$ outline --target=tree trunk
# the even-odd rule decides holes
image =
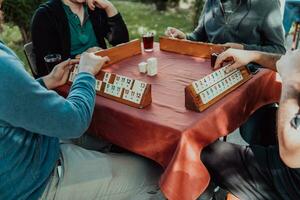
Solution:
[[[20,31],[22,36],[23,44],[29,43],[31,39],[30,38],[30,31],[20,27],[19,25],[20,29]]]
[[[155,5],[156,5],[156,9],[159,11],[165,11],[167,8],[167,1],[163,0],[156,0]]]

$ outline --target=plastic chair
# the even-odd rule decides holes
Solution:
[[[33,46],[32,42],[30,42],[24,45],[24,52],[26,56],[27,60],[28,61],[31,72],[34,78],[37,78],[37,73],[38,75],[37,71],[36,62],[36,57],[33,51]]]

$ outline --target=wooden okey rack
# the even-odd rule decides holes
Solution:
[[[97,95],[99,95],[112,100],[137,108],[141,109],[146,107],[151,104],[152,100],[151,89],[151,85],[142,81],[137,80],[124,76],[102,71],[96,76],[96,85],[95,87]],[[69,84],[71,84],[75,77],[78,72],[78,67],[76,66],[70,74],[69,79]]]
[[[105,49],[95,52],[95,55],[102,56],[102,57],[107,56],[110,58],[110,61],[103,66],[104,67],[111,65],[128,58],[142,53],[141,48],[141,41],[138,39],[136,39],[129,42],[121,44],[111,48],[107,49]]]
[[[208,108],[226,95],[237,88],[251,78],[253,78],[247,67],[242,67],[233,71],[226,73],[226,66],[218,70],[217,70],[201,79],[192,83],[185,88],[185,104],[186,108],[194,111],[201,112]]]
[[[220,53],[226,50],[229,47],[227,47],[220,45],[210,43],[198,42],[186,40],[171,38],[166,37],[162,36],[164,37],[160,37],[159,41],[160,45],[160,50],[176,53],[186,55],[203,58],[206,59],[210,59],[212,53]]]

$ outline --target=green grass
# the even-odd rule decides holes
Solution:
[[[15,51],[15,52],[22,61],[24,64],[26,70],[31,73],[29,67],[26,57],[24,53],[23,48],[22,37],[19,28],[16,26],[11,25],[9,24],[5,24],[3,28],[3,30],[0,34],[0,40],[1,40],[8,46]]]
[[[155,40],[157,41],[159,36],[163,35],[167,27],[171,26],[179,28],[185,32],[190,32],[192,29],[192,12],[189,10],[184,10],[174,9],[163,12],[160,12],[155,9],[154,5],[146,4],[135,2],[116,0],[110,0],[117,8],[121,12],[129,30],[130,35],[130,39],[134,39],[139,38],[142,32],[151,31],[155,33]],[[26,58],[23,51],[23,44],[21,39],[21,35],[18,27],[6,24],[3,31],[0,34],[0,39],[4,41],[9,47],[13,49],[23,62],[25,65],[26,70],[30,72]]]
[[[156,11],[154,5],[145,4],[136,2],[123,1],[117,0],[110,1],[115,5],[122,15],[128,27],[130,34],[131,39],[139,38],[143,31],[153,31],[156,35],[156,41],[158,38],[158,36],[163,35],[165,31],[168,26],[178,27],[185,32],[190,32],[192,29],[192,13],[188,10],[179,10],[175,9],[169,10],[165,12],[160,12]]]

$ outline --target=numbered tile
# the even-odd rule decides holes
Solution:
[[[101,90],[102,82],[103,81],[97,80],[96,79],[96,83],[95,87],[96,91],[100,91]]]
[[[111,77],[111,73],[105,72],[103,80],[104,83],[109,83],[110,77]]]
[[[114,82],[114,86],[115,85],[119,87],[124,87],[126,82],[126,77],[120,75],[116,75]]]
[[[125,81],[124,88],[130,90],[131,90],[132,85],[133,83],[133,79],[129,78],[126,78],[126,83]]]
[[[209,101],[207,101],[207,96],[206,98],[205,92],[201,92],[203,93],[200,93],[200,97],[203,104],[205,104]]]
[[[109,95],[113,95],[113,85],[108,83],[106,83],[104,93]]]
[[[201,87],[198,81],[194,81],[192,84],[193,87],[197,95],[198,94],[201,92],[200,86]]]
[[[112,96],[119,97],[120,98],[122,93],[122,89],[123,88],[116,86],[112,88]]]
[[[135,79],[134,84],[132,90],[143,94],[146,88],[147,85],[148,84],[142,81],[136,80]]]
[[[123,94],[122,99],[127,100],[131,99],[130,98],[129,94],[130,96],[130,90],[126,89],[125,89]]]
[[[141,104],[140,103],[142,99],[142,94],[140,92],[136,92],[134,98],[133,97],[133,102],[137,104]]]
[[[75,73],[73,72],[71,72],[69,76],[69,81],[72,82],[74,81],[75,77]]]

